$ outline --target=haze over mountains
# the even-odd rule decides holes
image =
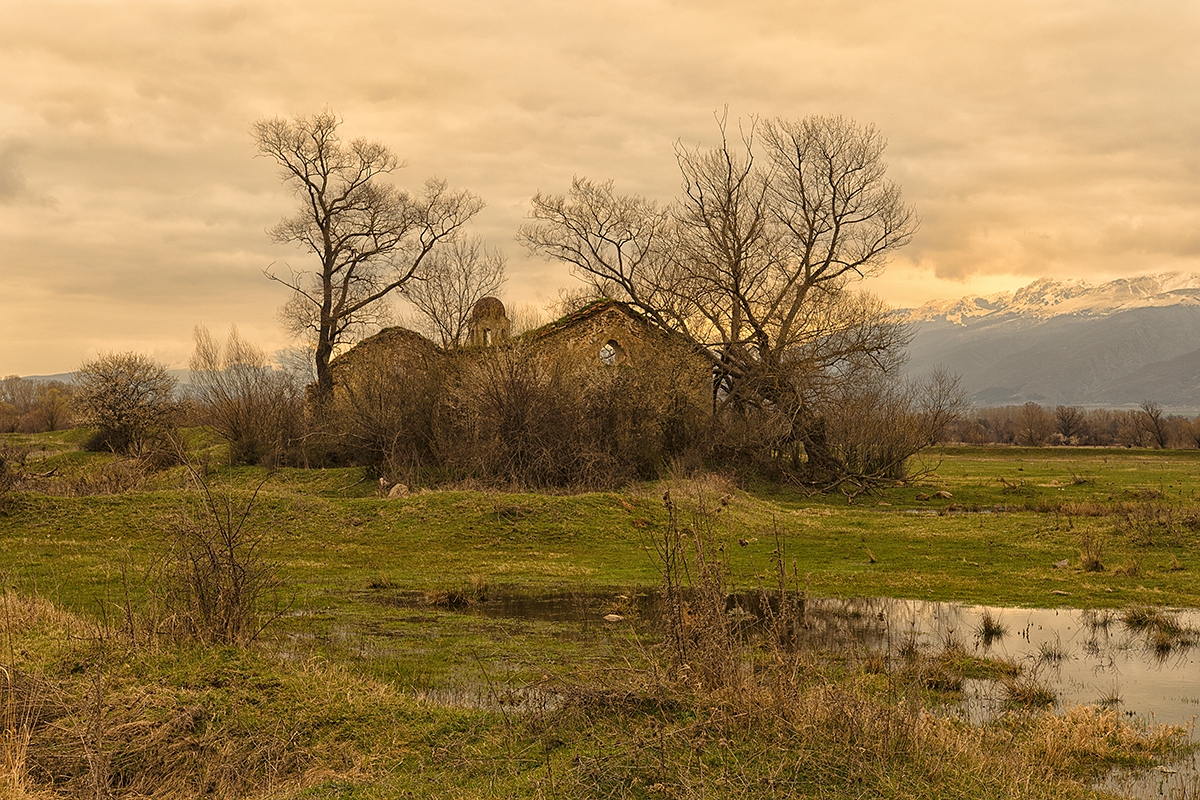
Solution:
[[[910,347],[909,373],[920,375],[941,364],[960,374],[970,398],[979,405],[1017,404],[1032,401],[1050,405],[1067,404],[1110,407],[1134,406],[1144,400],[1154,400],[1169,410],[1189,414],[1200,411],[1200,274],[1169,273],[1117,280],[1097,285],[1078,280],[1040,279],[1014,292],[938,301],[898,312],[916,325],[918,331]]]

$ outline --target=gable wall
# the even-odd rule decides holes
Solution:
[[[571,322],[543,337],[539,342],[539,346],[552,348],[575,361],[582,367],[603,365],[600,356],[601,350],[610,340],[617,342],[630,364],[639,363],[647,359],[654,360],[656,353],[664,346],[666,337],[616,308],[609,308],[597,314]]]

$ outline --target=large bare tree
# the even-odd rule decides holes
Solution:
[[[464,224],[482,208],[481,200],[468,191],[451,191],[443,180],[430,179],[420,194],[414,196],[386,181],[387,176],[404,166],[386,145],[361,139],[344,142],[337,132],[342,121],[331,111],[313,115],[259,120],[252,128],[259,154],[277,162],[283,182],[291,187],[300,200],[296,215],[285,218],[268,232],[277,243],[295,243],[317,257],[317,269],[291,271],[287,277],[268,271],[268,277],[286,285],[294,293],[280,311],[282,320],[295,332],[305,332],[313,338],[318,402],[324,404],[333,394],[333,377],[328,364],[338,348],[358,330],[377,321],[386,306],[378,302],[413,279],[439,247],[455,238]]]
[[[682,335],[712,360],[717,378],[713,404],[721,408],[765,409],[788,418],[790,433],[804,439],[810,458],[822,450],[821,431],[811,412],[819,397],[842,396],[857,370],[893,371],[903,356],[909,333],[878,301],[847,288],[851,280],[879,273],[890,254],[910,241],[919,223],[895,184],[886,178],[885,142],[877,130],[838,116],[753,123],[732,141],[722,118],[719,145],[710,149],[675,147],[683,186],[680,196],[665,208],[643,197],[616,194],[612,184],[577,178],[566,195],[536,194],[532,201],[531,220],[518,234],[530,250],[570,264],[576,274],[595,286],[614,287],[618,295],[659,326]]]

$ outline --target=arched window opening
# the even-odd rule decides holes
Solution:
[[[491,346],[493,342],[493,332],[490,328],[483,331],[484,337],[484,342],[485,346]]]
[[[600,350],[599,357],[602,363],[607,366],[611,366],[622,363],[625,359],[625,352],[616,340],[609,340]]]

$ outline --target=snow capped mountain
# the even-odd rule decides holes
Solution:
[[[1041,279],[1015,291],[986,296],[934,301],[917,308],[896,312],[914,324],[916,334],[909,348],[908,372],[920,375],[941,364],[961,376],[963,389],[980,405],[1019,404],[1030,400],[1045,404],[1071,404],[1114,407],[1131,406],[1148,399],[1189,415],[1200,411],[1200,274],[1170,273],[1117,280],[1097,285],[1078,280]]]
[[[1200,307],[1200,275],[1185,273],[1166,273],[1116,280],[1097,285],[1080,280],[1039,279],[1013,292],[948,300],[935,300],[914,309],[900,311],[912,322],[940,322],[961,325],[1021,318],[1028,320],[1044,320],[1063,315],[1098,317],[1138,308],[1184,305]]]

